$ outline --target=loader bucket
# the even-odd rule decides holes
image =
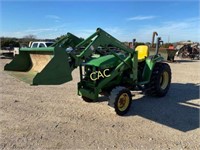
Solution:
[[[69,55],[65,50],[69,47],[74,47],[78,44],[83,40],[70,33],[66,33],[68,34],[49,47],[45,48],[21,48],[19,51],[19,55],[16,55],[16,56],[10,63],[5,65],[4,70],[7,70],[12,76],[16,77],[25,82],[30,84],[37,85],[55,85],[64,83],[69,81],[73,79],[72,78],[71,74],[72,70],[70,67],[69,60]]]
[[[66,82],[68,82],[72,80],[72,74],[71,76],[72,69],[70,68],[69,61],[69,56],[65,50],[65,49],[58,47],[56,47],[54,51],[54,56],[51,60],[44,68],[41,72],[37,73],[35,77],[33,79],[33,85],[55,85],[62,84]]]
[[[68,55],[65,51],[65,49],[58,47],[49,47],[47,48],[39,49],[32,51],[32,49],[22,49],[20,50],[20,54],[15,57],[11,62],[4,67],[4,70],[8,70],[11,75],[27,83],[34,85],[55,85],[64,83],[72,80],[71,71],[70,66],[68,60]]]
[[[48,63],[51,58],[53,57],[54,51],[54,47],[50,47],[46,48],[24,48],[20,49],[19,53],[10,63],[5,65],[4,70],[17,71],[29,71],[31,69],[35,71],[41,70],[44,66],[41,65],[47,63]]]

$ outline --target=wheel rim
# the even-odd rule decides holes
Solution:
[[[164,89],[162,90],[166,89],[167,85],[168,87],[169,80],[169,76],[168,72],[165,71],[165,73],[164,71],[160,79],[160,85],[161,89]]]
[[[128,107],[129,105],[130,99],[127,93],[124,93],[120,95],[117,105],[119,110],[121,111],[125,111]]]

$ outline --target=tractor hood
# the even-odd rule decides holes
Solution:
[[[111,68],[117,66],[121,61],[120,59],[113,55],[105,55],[107,56],[102,56],[98,58],[90,60],[90,61],[85,64],[87,65],[94,66],[102,69]],[[117,56],[124,60],[125,58],[126,57],[122,54],[120,54]]]

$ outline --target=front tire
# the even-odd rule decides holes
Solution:
[[[146,94],[151,96],[162,97],[166,95],[169,89],[171,82],[171,70],[169,65],[165,63],[156,63],[151,76],[150,82],[146,85],[145,86],[146,91],[145,92]]]
[[[127,88],[119,86],[116,87],[112,90],[110,95],[109,98],[109,105],[113,107],[114,107],[116,113],[121,116],[126,114],[130,108],[132,101],[132,96],[130,90],[127,89]]]

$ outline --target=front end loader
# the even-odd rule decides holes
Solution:
[[[169,89],[171,81],[171,70],[169,65],[163,62],[163,58],[158,54],[159,46],[161,42],[161,38],[157,38],[156,46],[156,50],[154,55],[149,56],[149,47],[145,45],[136,47],[130,48],[125,45],[100,28],[98,28],[94,34],[89,37],[72,48],[70,52],[66,52],[64,48],[57,46],[54,48],[63,52],[64,57],[60,56],[60,63],[65,62],[64,70],[65,68],[65,74],[63,74],[63,78],[66,78],[65,82],[72,80],[72,72],[75,68],[79,67],[80,77],[80,81],[78,84],[78,95],[82,97],[86,101],[98,101],[99,95],[105,95],[109,97],[108,104],[113,107],[118,115],[123,115],[127,113],[131,105],[132,99],[131,90],[135,90],[137,88],[143,90],[145,94],[153,96],[161,97],[166,95]],[[49,73],[54,72],[53,68],[48,68]],[[54,61],[57,63],[58,59]]]

